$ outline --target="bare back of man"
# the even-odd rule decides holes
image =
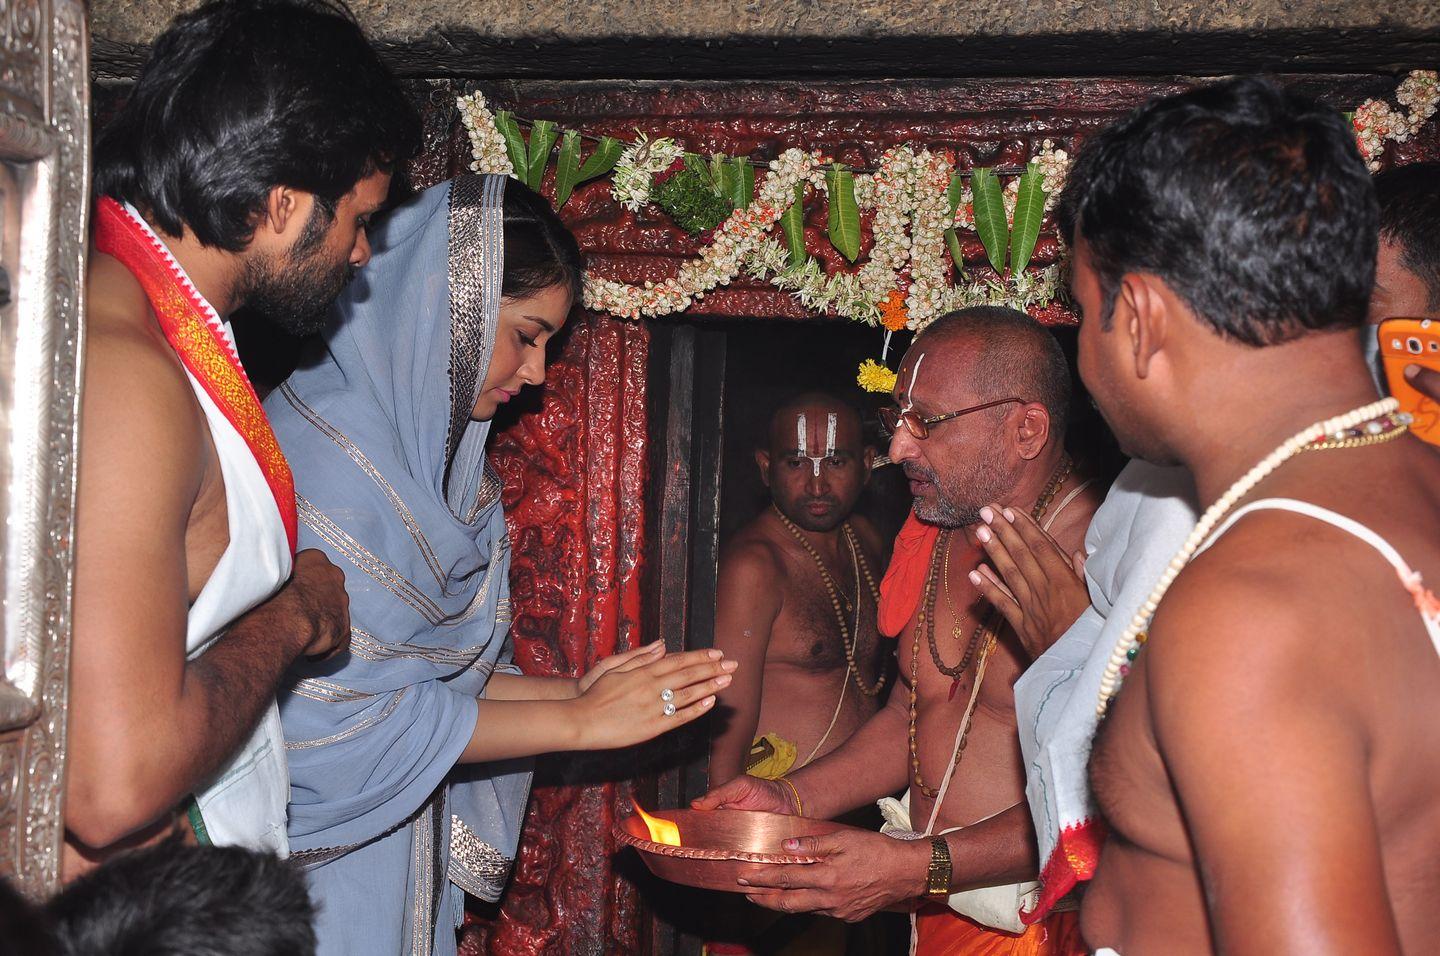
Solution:
[[[1433,904],[1440,882],[1434,847],[1440,846],[1440,739],[1432,732],[1440,718],[1440,651],[1427,633],[1417,603],[1380,552],[1354,536],[1311,517],[1269,509],[1249,514],[1190,564],[1166,597],[1147,643],[1097,739],[1091,765],[1093,790],[1114,832],[1086,901],[1085,934],[1127,955],[1208,953],[1218,949],[1207,910],[1207,887],[1231,937],[1243,933],[1248,952],[1319,952],[1325,945],[1304,932],[1348,921],[1367,952],[1429,952],[1435,939]],[[1427,582],[1440,582],[1440,476],[1432,453],[1415,439],[1393,445],[1313,454],[1288,464],[1249,498],[1292,498],[1327,508],[1367,526],[1392,545]],[[1279,914],[1242,901],[1255,882],[1296,886],[1314,873],[1329,873],[1339,887],[1352,880],[1388,887],[1398,939],[1372,931],[1391,922],[1379,899],[1340,893],[1333,908]],[[1264,788],[1233,788],[1240,776],[1267,781]],[[1250,826],[1268,834],[1263,842],[1243,838]]]
[[[1372,291],[1378,247],[1374,184],[1354,148],[1353,129],[1333,109],[1265,78],[1242,77],[1151,102],[1089,142],[1076,162],[1081,171],[1103,162],[1105,174],[1073,176],[1060,203],[1062,228],[1072,249],[1071,287],[1083,314],[1079,338],[1080,373],[1124,450],[1152,462],[1180,463],[1193,475],[1206,537],[1191,536],[1115,644],[1095,702],[1100,725],[1089,759],[1092,790],[1112,829],[1081,911],[1086,942],[1128,956],[1148,954],[1395,953],[1434,951],[1433,898],[1440,889],[1440,743],[1432,730],[1440,713],[1440,537],[1440,474],[1434,452],[1410,434],[1392,399],[1379,399],[1357,342]],[[1167,174],[1138,185],[1144,169]]]

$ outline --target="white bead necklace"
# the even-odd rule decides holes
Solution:
[[[1097,718],[1104,718],[1111,701],[1116,695],[1129,671],[1129,665],[1146,639],[1146,630],[1160,602],[1172,584],[1216,526],[1241,498],[1284,463],[1316,441],[1329,438],[1334,441],[1364,422],[1395,413],[1399,406],[1395,398],[1385,398],[1336,417],[1313,424],[1289,438],[1233,484],[1203,515],[1177,554],[1172,559],[1148,597],[1135,614],[1130,624],[1117,641],[1102,677],[1096,709]]]

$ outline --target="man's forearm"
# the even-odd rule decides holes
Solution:
[[[712,740],[710,751],[708,769],[709,786],[713,787],[725,783],[743,773],[749,750],[748,744],[753,738],[753,730],[750,734],[736,735],[729,732]]]
[[[191,789],[209,778],[237,750],[254,729],[267,707],[273,702],[280,679],[306,642],[302,634],[286,632],[305,625],[291,616],[268,613],[265,604],[237,620],[228,631],[199,657],[187,663],[176,726],[195,730],[191,740],[191,772],[187,775]]]
[[[1034,880],[1039,871],[1037,846],[1028,803],[1021,803],[989,819],[946,835],[952,862],[951,891]]]
[[[78,841],[94,847],[106,846],[152,823],[208,781],[249,735],[274,697],[275,686],[305,637],[277,630],[282,624],[295,627],[294,619],[266,612],[263,605],[240,620],[198,658],[184,664],[177,693],[167,694],[161,686],[136,686],[131,693],[138,706],[113,709],[104,732],[96,732],[87,746],[78,740],[73,750],[67,789],[67,824]],[[103,691],[83,707],[102,706]]]
[[[903,693],[903,688],[897,687],[892,695],[892,702],[874,715],[839,748],[789,777],[801,796],[806,816],[830,819],[900,790],[908,781],[908,716],[903,706],[896,706],[895,697]]]

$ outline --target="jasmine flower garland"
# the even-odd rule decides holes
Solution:
[[[809,183],[815,196],[826,190],[822,155],[792,148],[770,163],[749,208],[734,210],[714,231],[714,239],[697,258],[684,263],[673,278],[633,286],[587,273],[585,306],[629,319],[660,316],[685,309],[718,286],[729,283],[742,271],[793,295],[805,308],[875,325],[886,319],[887,335],[902,316],[907,330],[918,331],[940,314],[969,305],[998,304],[1023,310],[1052,303],[1060,292],[1060,270],[1056,265],[978,280],[950,279],[951,269],[944,234],[948,228],[974,229],[973,193],[967,181],[953,217],[949,215],[948,184],[953,173],[950,160],[940,153],[902,145],[885,150],[874,175],[854,175],[856,205],[871,216],[872,249],[857,271],[827,273],[821,261],[812,258],[792,269],[784,245],[768,237],[793,201],[797,184]],[[1387,141],[1404,142],[1436,113],[1440,92],[1436,71],[1414,71],[1396,88],[1397,109],[1382,100],[1369,100],[1355,111],[1353,122],[1361,154],[1374,171]],[[684,150],[671,138],[641,136],[622,152],[612,175],[612,195],[626,209],[637,210],[654,200],[655,179],[683,158]],[[514,174],[505,146],[483,97],[477,93],[456,100],[472,145],[472,170]],[[1048,215],[1064,185],[1071,163],[1068,153],[1046,138],[1032,160],[1040,174]],[[1020,179],[1011,176],[1002,191],[1006,219],[1012,229]],[[689,226],[703,225],[719,217],[718,209],[695,218]]]

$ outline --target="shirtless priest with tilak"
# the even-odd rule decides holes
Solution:
[[[816,911],[854,921],[891,906],[917,907],[915,939],[919,956],[979,953],[1079,953],[1074,913],[1060,913],[1028,930],[1019,920],[1039,868],[1026,802],[1011,687],[1029,658],[968,577],[981,562],[989,522],[1036,520],[1068,553],[1077,550],[1103,491],[1078,473],[1063,449],[1070,388],[1067,367],[1055,337],[1029,317],[1008,309],[979,307],[942,316],[916,338],[898,369],[894,406],[881,415],[893,435],[888,452],[909,477],[915,512],[899,535],[882,589],[879,630],[897,636],[898,683],[887,704],[835,751],[775,782],[740,777],[697,800],[699,808],[735,807],[831,818],[908,788],[908,800],[881,803],[888,821],[885,835],[858,829],[797,841],[787,849],[823,857],[816,864],[770,867],[745,883],[750,900],[784,912]]]
[[[876,711],[891,678],[889,647],[881,647],[876,628],[879,578],[883,571],[883,544],[871,523],[853,511],[869,479],[874,450],[865,445],[859,416],[853,408],[831,395],[813,392],[792,398],[774,411],[754,458],[772,503],[730,540],[719,562],[715,646],[741,662],[733,683],[720,697],[721,712],[710,754],[709,779],[719,784],[744,773],[767,779],[779,778],[836,749]],[[748,912],[723,911],[714,921],[729,942],[711,941],[706,948],[717,956],[770,948],[779,939],[803,940],[806,953],[868,951],[866,931],[822,918],[797,916],[774,926],[775,915],[747,908]]]
[[[1072,289],[1083,313],[1078,352],[1081,374],[1125,450],[1153,462],[1178,463],[1192,474],[1203,515],[1113,647],[1094,702],[1101,720],[1090,755],[1090,786],[1111,830],[1081,907],[1084,939],[1105,955],[1435,953],[1435,900],[1440,892],[1440,545],[1440,458],[1408,431],[1393,399],[1378,399],[1356,339],[1365,321],[1377,255],[1377,200],[1349,124],[1335,108],[1251,77],[1149,103],[1089,143],[1071,173],[1061,226],[1072,249]]]
[[[828,394],[806,394],[786,403],[772,414],[765,445],[755,450],[755,459],[773,504],[737,533],[720,558],[715,645],[741,664],[734,682],[720,697],[721,727],[712,744],[709,771],[712,782],[725,782],[743,773],[773,779],[804,766],[838,747],[876,711],[887,677],[875,627],[883,546],[870,522],[852,512],[869,478],[874,452],[864,444],[859,416],[852,408]]]

